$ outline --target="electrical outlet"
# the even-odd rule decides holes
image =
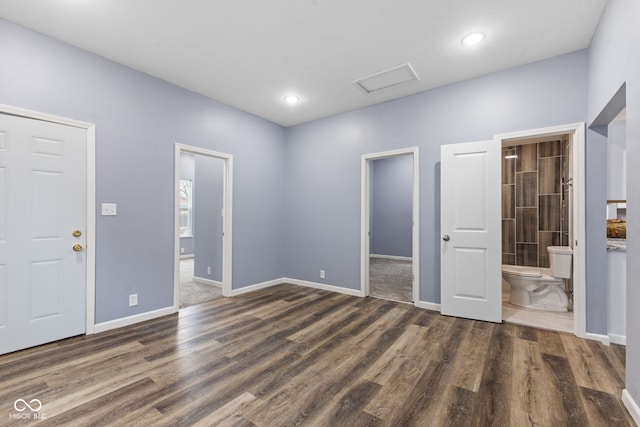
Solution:
[[[137,306],[138,304],[138,294],[133,294],[129,295],[129,306]]]
[[[209,265],[207,268],[207,275],[211,275],[211,268]]]
[[[117,214],[117,204],[115,203],[102,203],[101,206],[101,215],[104,216],[116,216]]]
[[[325,278],[325,270],[320,270],[320,278],[323,279]]]

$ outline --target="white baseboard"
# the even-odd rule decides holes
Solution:
[[[416,307],[439,312],[441,311],[441,305],[439,304],[423,301],[419,301],[415,303]]]
[[[621,398],[625,406],[629,412],[634,421],[635,421],[636,425],[640,426],[640,407],[637,402],[635,402],[633,398],[630,394],[627,389],[623,389]]]
[[[204,278],[194,276],[192,281],[199,283],[216,287],[221,288],[222,288],[222,282]]]
[[[355,296],[360,297],[365,297],[364,293],[359,289],[353,289],[327,284],[296,279],[288,278],[283,278],[281,283],[288,283],[300,286],[308,287],[323,290]]]
[[[255,291],[284,283],[284,279],[280,278],[256,284],[247,286],[240,288],[236,289],[232,289],[230,296],[234,296],[243,294]]]
[[[412,261],[413,257],[397,256],[392,255],[374,254],[370,254],[370,258],[388,259],[392,260],[411,261]]]
[[[611,343],[623,345],[627,346],[626,345],[626,336],[624,335],[612,334],[608,334]]]
[[[611,342],[610,337],[609,335],[590,333],[586,332],[584,338],[586,339],[598,341],[607,346],[609,346]]]
[[[114,320],[101,323],[95,325],[94,333],[102,332],[122,327],[168,315],[176,313],[176,309],[172,306],[130,316]]]

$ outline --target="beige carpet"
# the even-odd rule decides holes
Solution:
[[[198,304],[218,298],[222,297],[222,293],[221,288],[212,285],[195,282],[193,279],[194,269],[194,258],[180,259],[180,293],[179,298],[180,304],[180,308],[184,308],[190,306]]]
[[[370,258],[369,294],[373,297],[405,302],[413,302],[412,293],[412,265],[411,261],[406,261],[377,258]]]

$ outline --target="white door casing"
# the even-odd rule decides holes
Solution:
[[[409,147],[411,148],[400,149],[362,155],[361,160],[361,267],[361,283],[358,296],[369,296],[369,278],[370,230],[370,192],[371,188],[370,165],[371,161],[402,155],[413,155],[413,176],[412,209],[413,226],[412,233],[412,269],[413,277],[412,292],[413,304],[421,307],[421,302],[419,297],[420,275],[419,269],[420,251],[419,239],[420,235],[419,208],[420,204],[419,197],[420,191],[419,186],[420,182],[419,171],[419,147]]]
[[[174,259],[174,312],[179,311],[180,271],[179,209],[180,157],[182,153],[188,153],[216,158],[224,160],[223,195],[223,206],[222,273],[222,295],[226,297],[231,296],[233,292],[232,285],[232,256],[233,202],[233,155],[193,146],[176,143],[174,153]]]
[[[87,270],[86,256],[87,218],[87,129],[5,114],[0,115],[0,354],[57,340],[86,332]],[[79,252],[73,249],[73,245],[81,245]],[[75,230],[81,232],[80,236],[72,235]]]
[[[500,158],[501,148],[498,141],[486,141],[445,145],[441,146],[441,314],[494,322],[502,322],[501,263],[501,225]]]
[[[584,122],[575,123],[495,135],[494,140],[501,146],[506,143],[513,143],[519,140],[553,135],[572,134],[572,159],[571,163],[573,180],[572,193],[573,204],[570,208],[570,220],[572,224],[570,228],[573,233],[571,245],[573,249],[573,261],[574,319],[575,334],[579,337],[599,340],[607,343],[602,335],[586,333],[586,235],[585,202],[586,198],[585,139],[586,128]]]

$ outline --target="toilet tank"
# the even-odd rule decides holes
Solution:
[[[549,246],[547,249],[549,255],[550,265],[550,272],[552,276],[560,278],[570,278],[572,269],[572,248],[567,246]]]

